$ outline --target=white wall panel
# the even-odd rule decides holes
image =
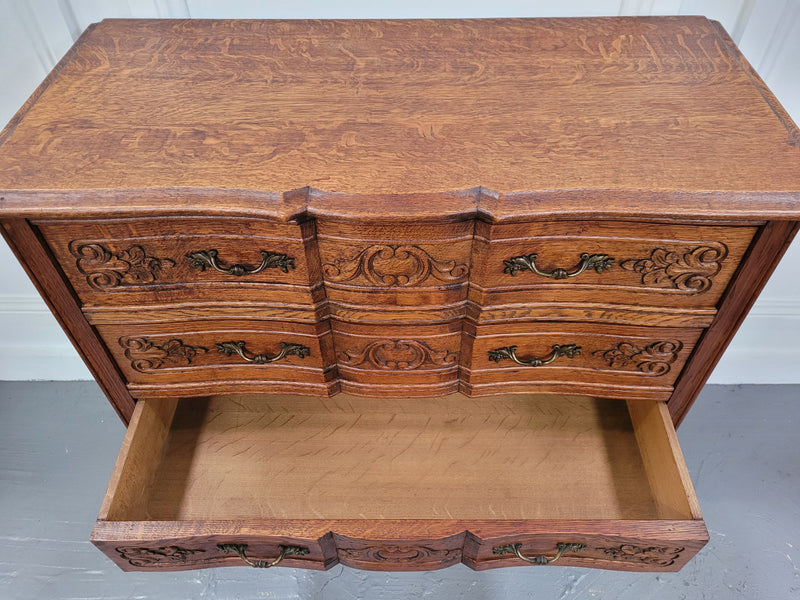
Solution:
[[[800,121],[800,0],[564,0],[560,1],[492,0],[416,0],[392,1],[358,0],[332,2],[325,0],[0,0],[0,123],[6,123],[88,24],[108,17],[169,18],[335,18],[557,16],[641,15],[658,14],[703,14],[722,23],[794,119]],[[711,378],[717,383],[800,382],[800,353],[795,342],[800,338],[800,241],[794,244]],[[0,379],[88,379],[88,373],[5,244],[0,245]]]

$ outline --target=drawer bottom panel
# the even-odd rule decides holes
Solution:
[[[172,570],[241,565],[265,567],[271,564],[324,570],[337,563],[370,570],[432,570],[461,562],[475,569],[534,564],[557,564],[631,570],[677,570],[704,545],[707,535],[665,404],[658,402],[608,400],[577,396],[503,395],[486,400],[454,394],[436,400],[367,398],[341,394],[329,399],[294,396],[221,396],[208,398],[139,400],[91,539],[124,570]]]

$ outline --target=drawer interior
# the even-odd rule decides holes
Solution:
[[[202,521],[294,519],[562,519],[669,520],[700,519],[700,513],[666,407],[660,402],[610,400],[579,396],[502,395],[475,399],[456,394],[439,398],[378,399],[341,394],[327,399],[292,396],[219,396],[200,399],[139,400],[99,516],[105,521]]]

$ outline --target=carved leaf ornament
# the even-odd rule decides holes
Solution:
[[[648,258],[624,260],[620,262],[620,268],[641,274],[641,283],[648,286],[694,293],[701,293],[712,287],[711,279],[720,271],[722,260],[727,256],[728,250],[725,244],[714,242],[706,245],[699,246],[682,253],[661,248],[654,249]]]
[[[439,351],[433,349],[425,343],[414,340],[402,340],[378,340],[369,344],[360,350],[346,350],[341,353],[339,358],[341,363],[348,366],[357,366],[367,363],[371,366],[382,370],[405,371],[415,370],[428,365],[436,367],[446,367],[455,365],[458,357],[458,353],[445,350]]]
[[[98,243],[89,243],[85,244],[73,242],[70,246],[70,251],[77,259],[77,268],[85,276],[89,285],[100,291],[124,285],[133,285],[151,283],[158,279],[163,268],[175,267],[175,262],[167,258],[157,258],[148,255],[142,246],[136,245],[115,254],[104,246]]]
[[[646,374],[656,376],[664,375],[670,371],[671,365],[676,359],[683,346],[682,342],[675,340],[659,341],[643,346],[628,342],[621,342],[611,349],[594,351],[595,355],[601,355],[611,368],[620,369],[634,369]]]
[[[605,555],[612,559],[627,562],[655,565],[665,567],[672,565],[679,558],[680,554],[684,551],[684,547],[661,547],[655,546],[643,547],[630,544],[626,544],[614,547],[599,548]]]
[[[456,560],[460,557],[460,549],[436,549],[424,546],[409,546],[387,545],[385,546],[373,546],[365,548],[340,548],[339,553],[348,559],[376,563],[404,564],[427,563],[432,562],[441,564]]]
[[[125,349],[124,354],[131,362],[132,369],[144,373],[164,367],[189,365],[199,352],[205,353],[209,350],[203,347],[184,344],[182,340],[175,338],[169,340],[159,345],[144,337],[124,337],[119,340],[120,345]]]
[[[188,549],[179,547],[174,545],[154,548],[140,547],[120,547],[116,548],[118,553],[133,566],[142,567],[151,567],[159,565],[168,565],[183,564],[189,562],[194,554],[206,552],[202,549]]]
[[[327,280],[334,282],[343,282],[364,279],[371,285],[379,287],[411,287],[419,285],[431,278],[448,283],[461,281],[467,276],[469,268],[466,264],[459,264],[451,260],[440,261],[432,257],[427,251],[416,245],[373,245],[363,249],[354,259],[337,259],[323,265],[323,272]]]

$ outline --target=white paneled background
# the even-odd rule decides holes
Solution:
[[[89,23],[108,17],[163,18],[329,18],[575,16],[685,14],[703,14],[722,23],[795,121],[800,121],[800,0],[533,0],[401,0],[283,0],[261,1],[233,0],[0,0],[0,122],[6,123]],[[713,383],[800,383],[800,243],[794,243],[711,378]],[[55,379],[90,379],[90,375],[5,244],[0,241],[0,380]]]

